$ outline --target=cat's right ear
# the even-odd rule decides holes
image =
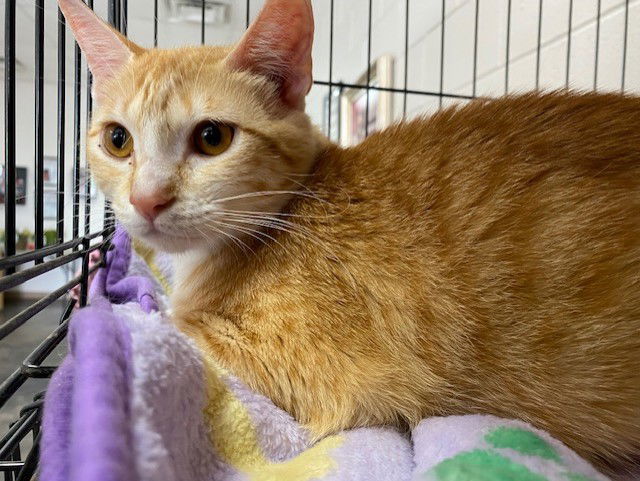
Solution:
[[[111,78],[135,55],[145,50],[127,39],[109,25],[103,21],[81,0],[58,0],[59,6],[76,39],[87,60],[88,65],[93,75],[93,95],[96,99],[100,98],[102,85]]]

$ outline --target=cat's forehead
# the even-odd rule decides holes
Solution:
[[[229,47],[204,46],[200,47],[187,47],[172,49],[149,49],[142,54],[135,57],[131,64],[132,74],[142,78],[148,76],[159,76],[169,73],[177,73],[192,74],[196,71],[220,64],[230,51]]]
[[[108,110],[124,110],[133,111],[141,109],[150,114],[156,115],[181,105],[187,107],[194,102],[198,101],[201,94],[208,92],[217,84],[224,83],[224,70],[221,65],[228,52],[226,47],[190,47],[186,48],[168,50],[152,49],[133,59],[124,71],[114,78],[108,88],[108,100],[103,107]]]
[[[116,77],[108,88],[108,99],[100,110],[107,116],[114,113],[121,114],[124,118],[135,122],[140,126],[162,123],[167,126],[173,122],[180,122],[182,118],[205,113],[215,114],[220,110],[230,112],[256,111],[261,107],[251,100],[263,97],[264,80],[260,80],[242,73],[234,72],[225,67],[224,60],[230,51],[229,47],[189,47],[180,49],[166,50],[152,49],[134,59],[120,75]]]

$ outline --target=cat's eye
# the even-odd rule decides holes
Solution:
[[[118,158],[125,158],[130,156],[133,150],[133,140],[131,135],[126,128],[118,124],[111,124],[104,130],[103,143],[104,147],[108,153]]]
[[[226,151],[230,146],[234,137],[234,131],[233,127],[223,123],[211,121],[207,121],[198,125],[195,130],[193,136],[193,140],[196,151],[204,155],[211,156],[219,155]]]

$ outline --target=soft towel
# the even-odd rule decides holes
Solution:
[[[126,233],[118,229],[113,240],[114,248],[107,255],[107,267],[100,270],[91,287],[91,305],[77,312],[70,325],[70,353],[52,378],[45,401],[40,472],[41,481],[311,481],[406,481],[415,480],[462,481],[602,481],[606,479],[558,440],[522,422],[477,415],[425,419],[408,435],[389,428],[359,428],[339,433],[312,444],[304,428],[263,396],[251,390],[208,358],[191,340],[176,330],[165,314],[166,301],[163,288],[172,275],[167,260],[136,256]]]

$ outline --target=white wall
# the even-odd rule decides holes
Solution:
[[[27,186],[26,205],[16,205],[16,227],[18,232],[25,230],[35,231],[34,217],[35,202],[34,189],[35,162],[34,121],[34,95],[32,82],[21,80],[16,83],[16,166],[27,168]],[[65,240],[73,238],[72,226],[73,208],[73,163],[74,159],[73,136],[73,81],[70,79],[67,90],[67,97],[71,100],[67,107],[65,162],[66,166],[65,185]],[[45,84],[44,96],[45,100],[44,121],[44,155],[56,157],[58,144],[57,127],[57,85],[49,82]],[[36,294],[48,292],[58,287],[68,280],[71,272],[61,269],[56,269],[21,286],[17,290]],[[98,193],[91,201],[91,232],[99,230],[103,224],[104,198]],[[80,232],[84,232],[84,220],[85,204],[81,200],[79,223]],[[56,229],[57,224],[55,219],[45,219],[44,226],[45,230]],[[2,215],[0,219],[0,228],[4,228],[4,204],[2,204]],[[86,106],[86,96],[81,99],[82,106]],[[86,162],[83,154],[81,166],[85,167]],[[4,109],[0,119],[4,123]],[[4,150],[4,137],[0,143]]]
[[[443,83],[442,90],[446,93],[471,95],[473,88],[474,44],[476,3],[479,3],[476,94],[484,97],[505,94],[505,78],[508,0],[446,0],[444,39]],[[408,89],[439,93],[440,87],[442,1],[435,0],[410,0],[409,16]],[[367,42],[368,0],[335,0],[333,81],[355,82],[367,69]],[[511,0],[508,92],[528,91],[535,88],[540,0]],[[570,0],[543,0],[539,79],[539,88],[554,89],[565,87]],[[597,0],[573,0],[569,86],[578,89],[592,89],[594,85],[597,18]],[[601,0],[598,76],[597,88],[603,90],[617,90],[621,89],[625,9],[625,0]],[[371,59],[390,53],[396,60],[394,88],[404,88],[404,37],[406,2],[399,0],[373,0]],[[640,0],[630,0],[629,5],[625,86],[628,92],[640,92]],[[329,0],[314,0],[319,33],[316,37],[315,68],[316,79],[328,80],[328,56],[326,46],[328,39]],[[409,115],[415,115],[438,108],[437,97],[409,95]],[[317,104],[326,93],[326,88],[317,88],[313,98]],[[396,95],[396,116],[401,117],[402,95]],[[321,110],[312,106],[315,116],[320,115]]]
[[[34,231],[35,187],[35,162],[34,115],[35,111],[33,86],[30,82],[20,81],[16,83],[16,167],[27,167],[27,188],[26,205],[16,205],[16,226],[18,231],[26,229]],[[65,238],[70,239],[72,235],[72,222],[73,206],[71,194],[73,190],[73,167],[74,157],[73,138],[74,134],[73,113],[73,106],[70,102],[67,107],[65,157],[66,170],[65,181],[66,200],[65,205]],[[57,85],[46,82],[44,92],[45,103],[44,118],[44,155],[56,158],[58,145],[57,120]],[[104,208],[104,199],[99,194],[91,200],[92,228],[97,229],[101,226]],[[80,202],[80,229],[84,229],[84,201]],[[45,229],[56,229],[56,221],[48,218],[45,222]],[[72,81],[67,89],[67,95],[70,100],[73,98]],[[0,227],[4,229],[4,214],[0,219]],[[84,151],[82,153],[81,166],[85,167]],[[82,106],[86,105],[86,97],[82,96]],[[4,122],[4,111],[1,112],[0,121]],[[0,144],[4,150],[4,138],[1,139]],[[81,133],[84,137],[84,128]],[[83,119],[85,114],[83,109]]]

